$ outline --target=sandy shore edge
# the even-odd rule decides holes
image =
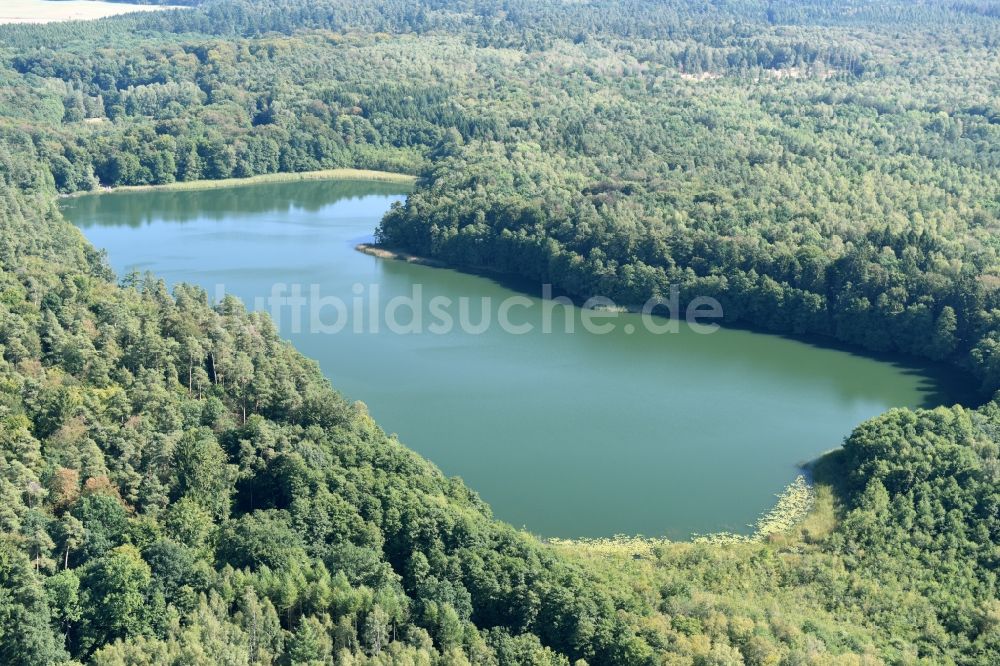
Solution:
[[[396,250],[380,245],[372,243],[362,243],[355,246],[356,250],[362,253],[382,259],[396,260],[414,264],[429,266],[439,268],[445,268],[449,267],[445,262]]]
[[[348,180],[393,183],[404,185],[412,185],[417,181],[415,176],[395,172],[343,168],[314,171],[266,174],[248,177],[211,180],[181,181],[166,184],[107,187],[61,195],[66,198],[106,193],[155,191],[185,191],[218,189],[272,183],[331,180]]]

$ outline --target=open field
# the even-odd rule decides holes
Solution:
[[[103,2],[96,0],[5,0],[0,7],[0,24],[27,23],[44,23],[75,20],[89,20],[138,11],[152,11],[166,9],[172,7]]]

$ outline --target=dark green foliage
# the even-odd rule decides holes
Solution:
[[[69,514],[78,520],[82,526],[85,536],[82,546],[75,556],[83,561],[99,557],[105,553],[123,543],[128,523],[128,515],[120,500],[112,496],[103,494],[83,496]]]
[[[5,541],[0,543],[0,658],[6,664],[25,665],[54,662],[67,657],[62,648],[40,578],[33,569],[27,557],[15,547]]]

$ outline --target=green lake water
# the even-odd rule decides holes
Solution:
[[[575,333],[566,333],[562,306],[551,312],[553,333],[542,332],[541,286],[523,288],[532,298],[509,309],[511,323],[533,325],[532,333],[512,334],[493,324],[483,332],[430,332],[432,297],[468,298],[470,324],[481,321],[485,296],[495,323],[499,303],[519,294],[486,277],[377,258],[356,252],[355,245],[367,241],[388,206],[406,197],[401,186],[366,182],[299,182],[183,192],[156,191],[89,196],[63,201],[63,211],[96,246],[107,250],[110,263],[118,273],[149,270],[173,284],[181,281],[200,284],[214,297],[223,288],[253,306],[278,284],[298,284],[306,297],[314,284],[323,298],[339,298],[352,314],[361,302],[360,315],[338,333],[310,331],[308,307],[298,331],[289,308],[279,310],[279,328],[305,354],[316,359],[336,387],[350,398],[364,401],[380,424],[450,475],[459,475],[492,506],[496,517],[546,536],[568,537],[637,534],[676,537],[723,530],[743,532],[799,472],[796,465],[838,445],[856,424],[893,406],[926,406],[952,400],[945,381],[926,368],[878,360],[775,336],[723,328],[710,335],[697,334],[682,324],[678,334],[651,334],[637,315],[618,315],[611,334],[585,332],[576,313]],[[373,333],[369,313],[376,290],[383,305],[396,296],[410,296],[419,284],[424,302],[422,333],[398,334],[382,323]],[[338,312],[332,306],[320,311],[321,323],[332,328]],[[414,326],[404,307],[396,320]],[[459,321],[458,305],[449,310]]]

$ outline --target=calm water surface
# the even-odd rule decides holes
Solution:
[[[378,333],[294,333],[289,315],[279,321],[283,333],[305,354],[318,360],[335,386],[350,398],[364,401],[381,425],[450,474],[460,476],[492,506],[497,517],[547,536],[605,536],[622,533],[681,537],[719,530],[743,531],[799,472],[796,465],[838,445],[856,424],[891,407],[936,404],[951,397],[928,371],[780,338],[731,329],[700,336],[682,326],[680,334],[653,335],[633,315],[623,315],[610,335],[541,333],[541,301],[533,299],[534,307],[513,310],[515,322],[535,322],[535,333],[513,336],[493,326],[484,333],[398,335],[381,326]],[[63,211],[97,247],[106,248],[115,271],[150,270],[171,283],[192,281],[215,295],[219,284],[251,305],[270,294],[275,282],[321,285],[321,294],[352,303],[354,284],[377,285],[383,303],[421,283],[425,302],[434,296],[501,299],[516,294],[491,279],[367,256],[354,250],[355,244],[368,240],[387,207],[406,196],[400,186],[361,182],[303,182],[187,192],[120,193],[66,200]],[[624,324],[635,321],[636,332],[627,335]]]

